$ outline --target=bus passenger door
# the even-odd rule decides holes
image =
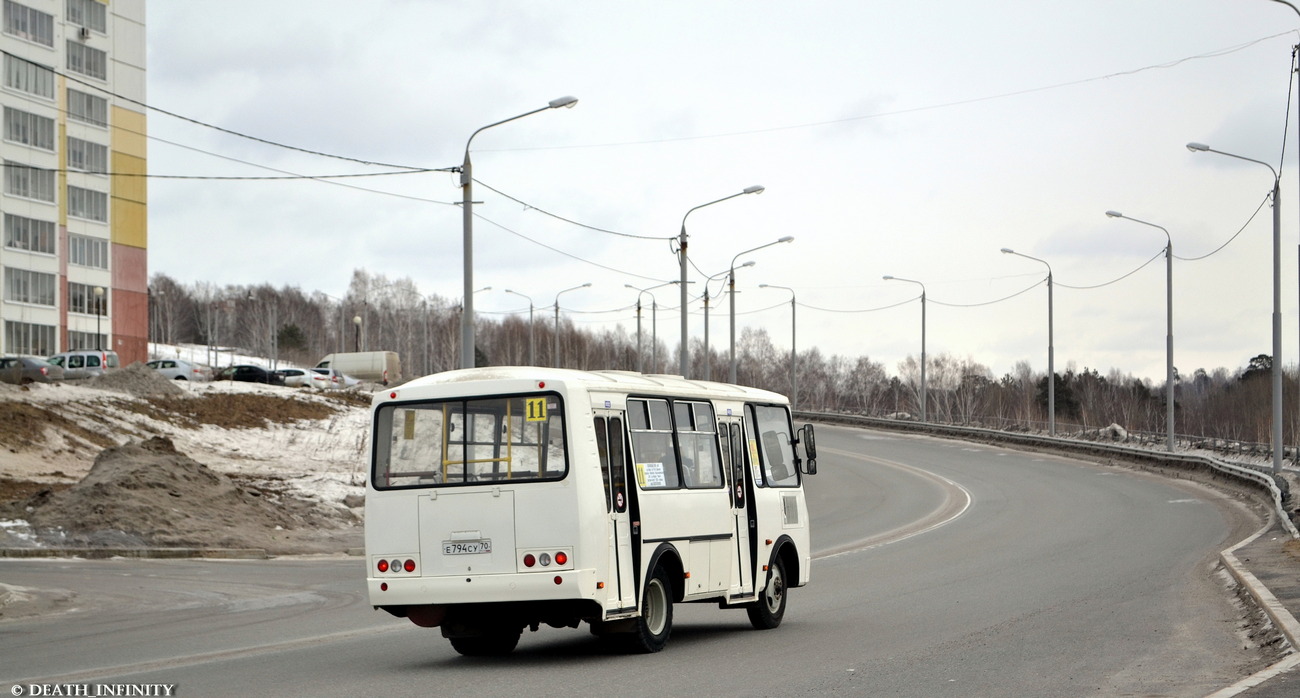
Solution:
[[[610,612],[622,611],[631,612],[637,609],[637,597],[630,511],[634,508],[627,483],[627,452],[622,415],[618,413],[598,411],[594,421],[600,457],[607,513],[608,551],[609,565],[605,608]]]
[[[734,542],[732,573],[729,588],[729,597],[750,597],[754,592],[753,578],[755,567],[754,559],[755,521],[751,501],[753,493],[752,483],[748,475],[747,450],[744,446],[743,428],[740,417],[724,417],[719,419],[719,439],[722,450],[723,465],[732,507]]]

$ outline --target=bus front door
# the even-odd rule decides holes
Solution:
[[[719,439],[722,446],[723,461],[732,507],[735,546],[729,594],[732,599],[752,597],[754,591],[755,549],[756,522],[751,501],[753,493],[752,481],[749,475],[748,452],[744,445],[743,426],[740,417],[724,417],[719,420]]]
[[[609,568],[608,575],[612,589],[606,597],[606,610],[610,613],[631,613],[637,610],[637,590],[631,520],[634,507],[627,483],[627,452],[622,415],[614,412],[597,413],[595,424],[606,500]]]

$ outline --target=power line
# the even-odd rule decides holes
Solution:
[[[92,89],[115,98],[170,117],[258,143],[317,156],[347,161],[370,166],[380,166],[395,169],[420,169],[411,166],[397,165],[332,154],[291,145],[243,133],[163,109],[129,97],[107,90],[102,86],[91,83],[74,76],[34,62],[0,48],[0,53],[45,69],[67,80]]]
[[[627,238],[647,240],[673,240],[676,236],[647,236],[625,233],[601,228],[581,223],[550,212],[505,193],[475,178],[474,182],[500,195],[525,207],[566,223],[597,232],[609,234]]]
[[[70,168],[48,168],[4,160],[3,166],[9,168],[18,168],[65,174],[69,173],[116,177],[125,177],[157,179],[230,181],[248,180],[253,181],[282,180],[322,180],[418,174],[447,170],[404,170],[369,173],[353,173],[318,175],[299,175],[295,174],[268,176],[176,175],[98,171]]]
[[[644,145],[735,137],[838,125],[852,122],[938,110],[1071,87],[1161,69],[1169,69],[1190,61],[1218,57],[1241,51],[1263,42],[1290,34],[1297,30],[1288,30],[1244,43],[1148,66],[1076,80],[996,94],[917,107],[828,120],[739,131],[645,140],[553,146],[543,146],[489,149],[498,152],[560,150]]]

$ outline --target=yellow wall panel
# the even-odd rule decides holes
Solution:
[[[111,109],[110,123],[112,124],[111,142],[110,149],[144,159],[147,153],[146,146],[146,136],[147,130],[145,114],[133,111],[114,105]]]
[[[112,202],[111,241],[118,244],[141,248],[147,248],[147,210],[145,204],[124,199],[115,198]]]
[[[111,193],[114,199],[131,201],[139,203],[147,203],[147,178],[143,176],[147,171],[145,160],[115,151],[111,155],[111,170],[114,174],[111,187]]]

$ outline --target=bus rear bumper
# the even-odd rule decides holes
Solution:
[[[370,603],[375,606],[440,604],[493,603],[506,601],[595,600],[597,591],[596,571],[591,569],[578,569],[543,573],[444,576],[436,577],[368,577],[367,581]]]

